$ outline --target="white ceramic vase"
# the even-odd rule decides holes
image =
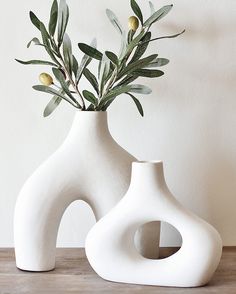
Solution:
[[[78,112],[75,117],[71,130],[65,141],[59,149],[44,163],[40,166],[26,182],[23,187],[17,200],[15,208],[14,231],[16,262],[18,268],[31,271],[46,271],[54,269],[55,265],[55,252],[57,235],[60,222],[64,212],[71,203],[76,200],[85,200],[91,207],[97,220],[104,216],[121,198],[127,191],[130,179],[131,162],[136,159],[123,149],[115,142],[110,134],[107,123],[107,112]],[[150,255],[158,255],[158,249],[155,245],[151,248],[142,242],[142,235],[138,240],[138,245],[143,252],[149,250]],[[151,240],[154,235],[159,237],[156,233],[158,227],[157,225],[151,233],[145,233],[147,241],[150,235]],[[146,231],[150,232],[150,228]]]
[[[87,236],[86,243],[86,253],[89,261],[95,271],[103,278],[111,281],[137,284],[166,286],[193,287],[205,285],[210,279],[218,266],[221,257],[222,249],[222,242],[219,234],[212,226],[192,213],[181,205],[171,194],[165,182],[163,171],[163,166],[161,162],[138,162],[133,163],[131,183],[127,193],[117,205],[91,229]],[[171,256],[164,259],[154,260],[144,258],[138,251],[134,243],[134,237],[138,228],[144,224],[157,220],[167,222],[172,225],[180,232],[183,241],[181,249]]]

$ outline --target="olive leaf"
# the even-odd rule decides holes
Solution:
[[[107,16],[112,24],[121,35],[122,35],[124,31],[118,19],[114,13],[114,11],[113,13],[110,9],[106,9],[106,12]]]
[[[30,14],[30,19],[31,21],[38,30],[40,30],[40,21],[35,14],[31,11],[30,10],[29,16]]]
[[[83,73],[86,78],[90,83],[93,87],[98,95],[99,95],[99,87],[98,82],[96,78],[91,72],[89,69],[85,68],[83,72]]]
[[[34,38],[28,42],[27,47],[28,49],[30,47],[33,42],[35,44],[33,45],[41,46],[45,48],[46,50],[46,46],[49,50],[50,48],[49,47],[44,45],[45,44],[42,44],[38,38]],[[57,51],[56,53],[53,49],[51,49],[52,53],[56,54],[57,56]]]
[[[154,13],[151,17],[146,20],[143,26],[145,27],[149,27],[150,26],[154,23],[158,21],[164,17],[169,13],[173,6],[174,5],[167,5],[163,7]]]
[[[127,85],[131,83],[137,79],[138,77],[139,76],[131,75],[127,75],[124,79],[119,82],[116,86],[117,87],[124,85]]]
[[[72,100],[76,103],[77,102],[76,100],[71,93],[69,89],[68,85],[62,72],[57,68],[53,68],[52,70],[54,75],[59,82],[63,90],[71,99]]]
[[[48,27],[50,35],[53,36],[54,36],[56,28],[58,16],[58,5],[57,0],[54,0],[51,8],[50,19],[49,23],[49,27]]]
[[[119,78],[127,74],[131,74],[134,71],[138,69],[144,68],[145,67],[151,62],[155,59],[156,59],[158,55],[156,54],[154,54],[152,55],[142,59],[140,59],[130,64],[126,67],[121,72],[119,75]]]
[[[98,101],[98,100],[94,95],[94,94],[89,91],[85,90],[82,92],[85,99],[95,105],[97,105]]]
[[[58,43],[59,47],[60,47],[63,41],[63,39],[67,26],[69,18],[69,8],[67,4],[66,5],[66,0],[60,0],[59,6],[58,17]]]
[[[87,55],[93,58],[98,60],[102,60],[102,58],[103,54],[95,48],[92,47],[84,43],[79,43],[78,46],[81,51]]]
[[[155,8],[154,5],[150,0],[149,2],[150,9],[151,13],[151,17],[155,12]]]
[[[106,51],[105,54],[110,60],[114,65],[118,65],[119,61],[118,57],[117,56],[117,55],[112,52],[108,51]]]
[[[164,72],[159,70],[155,70],[143,69],[138,69],[140,70],[136,70],[132,73],[135,75],[139,77],[145,77],[152,78],[156,78],[161,76],[164,75]]]
[[[62,98],[57,96],[54,96],[47,105],[43,113],[43,116],[46,117],[47,117],[58,107],[62,100]],[[62,94],[62,90],[60,93]]]
[[[104,85],[105,87],[106,80],[109,74],[110,68],[110,60],[104,53],[102,60],[100,70],[99,76],[100,80],[100,84],[99,87],[100,85],[99,91],[100,89],[100,93],[103,93]]]
[[[120,59],[121,59],[126,55],[127,45],[127,40],[126,33],[124,30],[121,37],[121,42],[119,54]]]
[[[155,38],[148,41],[143,41],[142,44],[148,43],[158,40],[162,39],[175,38],[181,35],[186,31],[184,30],[179,33],[172,35],[164,36]]]
[[[105,78],[105,85],[107,83],[112,76],[114,72],[115,68],[114,69],[114,64],[112,62],[108,62],[108,69],[109,69],[108,73]]]
[[[59,105],[63,99],[62,98],[57,96],[56,94],[50,101],[47,105],[44,111],[43,116],[46,117],[50,115]],[[61,93],[59,94],[65,94],[64,90],[62,89],[58,91]],[[70,83],[70,82],[68,80],[67,85],[68,87]]]
[[[112,24],[115,28],[121,35],[121,44],[119,56],[121,57],[124,56],[126,49],[127,42],[126,37],[126,32],[124,30],[117,17],[110,9],[107,9],[106,12],[107,16]]]
[[[78,62],[75,56],[73,55],[72,72],[73,71],[75,78],[76,78],[78,72],[78,68],[79,68]]]
[[[46,29],[46,28],[43,22],[40,22],[40,31],[42,36],[43,42],[46,47],[50,48],[50,44],[49,39],[50,41],[50,36]],[[44,43],[44,38],[47,42],[47,44]]]
[[[131,89],[129,92],[131,92],[141,94],[147,95],[152,93],[152,90],[148,87],[143,85],[137,84],[135,85],[130,85]]]
[[[76,81],[78,85],[79,80],[80,80],[83,73],[84,69],[88,66],[92,59],[93,58],[86,54],[85,54],[82,59],[79,67],[77,71],[76,77]],[[90,45],[90,47],[95,48],[96,50],[97,43],[96,39],[93,39]]]
[[[115,97],[116,97],[124,93],[126,93],[130,91],[131,89],[131,85],[128,85],[124,86],[118,87],[112,90],[105,96],[100,100],[100,106],[106,105],[104,104],[106,103]]]
[[[142,117],[144,116],[144,112],[141,104],[137,98],[133,95],[131,93],[127,93],[127,95],[129,95],[133,100],[135,104],[136,105],[139,112]]]
[[[137,84],[133,84],[135,85],[128,85],[122,86],[112,90],[105,96],[100,100],[101,105],[103,105],[107,102],[113,98],[118,96],[124,93],[132,92],[135,93],[144,94],[146,95],[151,93],[152,91],[151,89],[146,86]]]
[[[144,36],[140,41],[140,43],[137,47],[133,56],[130,62],[131,63],[139,59],[143,56],[146,51],[148,47],[149,42],[147,41],[150,41],[151,37],[151,32],[147,32]]]
[[[59,91],[54,89],[54,88],[48,86],[40,85],[37,85],[33,86],[33,88],[34,90],[46,93],[53,95],[55,95],[63,99],[72,105],[77,108],[79,108],[79,106],[69,99]]]
[[[38,45],[43,46],[45,45],[41,44],[40,40],[37,38],[33,38],[32,41],[31,39],[27,45],[27,49],[28,48],[30,47],[33,42],[35,44],[33,45]]]
[[[44,24],[41,21],[40,24],[40,29],[42,37],[43,43],[45,45],[45,49],[53,61],[59,66],[60,66],[60,64],[56,58],[55,57],[49,41],[50,36],[49,35]]]
[[[64,34],[63,43],[63,54],[66,67],[69,72],[72,73],[73,64],[73,60],[72,47],[71,41],[67,33]]]
[[[98,66],[98,70],[97,75],[98,73],[98,79],[100,79],[100,74],[101,68],[102,60],[100,60]]]
[[[45,65],[56,66],[58,65],[49,61],[37,60],[23,61],[18,59],[14,59],[18,62],[25,65]]]
[[[167,65],[169,62],[169,60],[165,58],[158,58],[154,60],[149,64],[144,68],[146,68],[161,67]]]
[[[141,10],[139,6],[135,0],[131,0],[131,7],[134,12],[139,19],[142,25],[143,25],[143,16]]]

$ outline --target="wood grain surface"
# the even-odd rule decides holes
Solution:
[[[198,288],[171,288],[135,285],[108,282],[97,276],[90,266],[85,256],[84,249],[57,249],[57,257],[56,268],[54,271],[43,273],[24,272],[16,268],[15,264],[14,249],[0,249],[0,294],[20,294],[24,293],[37,294],[45,294],[94,293],[140,293],[183,294],[206,294],[211,293],[232,294],[236,294],[236,247],[226,247],[223,251],[223,255],[219,267],[210,283],[207,286]],[[174,249],[165,249],[161,252],[165,256],[169,255]]]

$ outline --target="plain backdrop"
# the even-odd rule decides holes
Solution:
[[[150,45],[150,53],[157,53],[162,57],[170,59],[170,64],[164,68],[165,75],[158,79],[141,81],[153,89],[153,94],[140,98],[144,108],[145,117],[141,118],[131,100],[125,95],[118,98],[109,110],[109,126],[111,133],[118,143],[138,158],[144,160],[160,159],[164,161],[166,180],[170,189],[179,201],[216,227],[222,236],[225,245],[236,245],[236,90],[236,0],[173,0],[174,7],[171,13],[153,27],[153,36],[176,33],[185,28],[187,32],[179,38],[159,41]],[[47,57],[40,47],[26,48],[27,41],[39,34],[29,21],[28,13],[31,9],[44,21],[48,20],[51,1],[36,1],[29,0],[17,1],[10,0],[1,2],[0,33],[1,37],[0,48],[0,195],[0,247],[13,246],[13,223],[14,205],[21,186],[33,171],[62,143],[70,128],[75,111],[70,105],[62,103],[52,116],[45,119],[42,115],[45,106],[49,100],[49,95],[33,91],[31,86],[38,83],[38,75],[44,71],[49,71],[49,67],[31,66],[25,67],[15,62],[13,58],[28,59],[39,59]],[[68,33],[73,41],[74,53],[80,59],[82,55],[77,48],[77,42],[90,42],[95,36],[98,40],[99,50],[118,50],[119,36],[107,19],[105,13],[106,8],[113,9],[125,27],[128,17],[132,14],[128,0],[85,0],[68,0],[71,16],[68,28]],[[66,211],[61,224],[58,239],[58,246],[83,246],[86,234],[94,223],[94,217],[90,208],[84,202],[75,202]],[[162,241],[163,245],[178,245],[181,239],[176,232],[168,227],[164,227]],[[139,0],[146,17],[149,16],[148,0]],[[157,8],[170,2],[159,0],[153,0]],[[81,87],[88,88],[85,82]]]

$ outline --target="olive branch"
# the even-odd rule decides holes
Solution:
[[[122,94],[127,94],[134,102],[140,114],[144,115],[143,109],[141,103],[133,94],[139,94],[146,95],[152,93],[151,89],[144,85],[138,84],[132,84],[135,80],[141,77],[150,78],[157,78],[165,74],[159,68],[169,63],[169,60],[165,58],[159,58],[157,53],[143,58],[150,43],[151,42],[167,38],[174,38],[184,33],[185,30],[177,34],[153,38],[150,30],[152,25],[167,15],[174,5],[166,5],[156,11],[152,2],[149,2],[151,14],[145,21],[141,9],[135,0],[130,1],[131,7],[135,15],[129,18],[129,30],[126,32],[116,16],[111,10],[107,9],[106,12],[108,18],[121,37],[121,46],[119,54],[107,50],[103,53],[97,49],[97,43],[95,38],[89,45],[84,43],[78,43],[78,48],[85,54],[79,63],[77,59],[73,53],[71,40],[66,31],[69,18],[69,8],[65,0],[60,0],[59,6],[57,0],[54,0],[51,9],[48,29],[33,12],[30,12],[30,19],[34,26],[40,31],[41,39],[35,37],[27,45],[28,49],[32,44],[44,47],[51,61],[39,60],[24,61],[16,59],[19,63],[26,65],[47,65],[52,67],[52,71],[56,81],[47,73],[40,74],[39,79],[42,85],[34,85],[32,89],[54,95],[44,110],[44,117],[49,116],[63,100],[69,103],[76,108],[82,111],[106,111],[113,101]],[[86,78],[92,87],[92,91],[84,90],[80,90],[80,82],[82,78]],[[89,69],[89,65],[93,60],[98,62],[98,74],[93,74]]]

